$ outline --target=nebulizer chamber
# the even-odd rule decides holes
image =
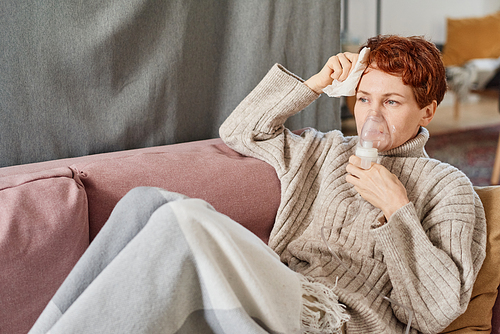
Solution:
[[[377,162],[379,151],[384,151],[390,148],[392,144],[392,141],[388,125],[384,117],[377,112],[372,112],[366,119],[359,135],[359,141],[355,155],[361,158],[361,168],[366,169],[370,168],[372,162]]]

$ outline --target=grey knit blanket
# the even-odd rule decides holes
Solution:
[[[155,188],[143,188],[132,189],[118,204],[104,227],[62,285],[35,324],[29,333],[239,333],[302,333],[302,284],[300,276],[281,263],[277,255],[258,238],[243,227],[215,210],[206,202]]]

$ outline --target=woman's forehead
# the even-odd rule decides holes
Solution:
[[[387,93],[392,92],[400,94],[409,94],[414,95],[411,87],[403,83],[401,76],[388,73],[381,70],[375,67],[370,66],[365,70],[358,86],[358,91],[362,90],[361,91],[372,94],[382,94],[386,95]]]

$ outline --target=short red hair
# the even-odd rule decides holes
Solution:
[[[375,67],[389,74],[400,76],[404,84],[412,87],[418,106],[422,108],[432,103],[435,99],[438,105],[442,100],[447,89],[445,69],[441,58],[441,54],[434,44],[426,40],[422,37],[415,36],[411,37],[404,37],[393,35],[379,35],[379,36],[371,38],[362,47],[370,47],[370,52],[368,62],[371,67]]]

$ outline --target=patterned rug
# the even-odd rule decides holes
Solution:
[[[464,130],[445,134],[431,135],[426,147],[427,153],[431,157],[450,164],[463,171],[471,180],[475,186],[485,186],[490,185],[490,182],[500,130],[500,125]]]

